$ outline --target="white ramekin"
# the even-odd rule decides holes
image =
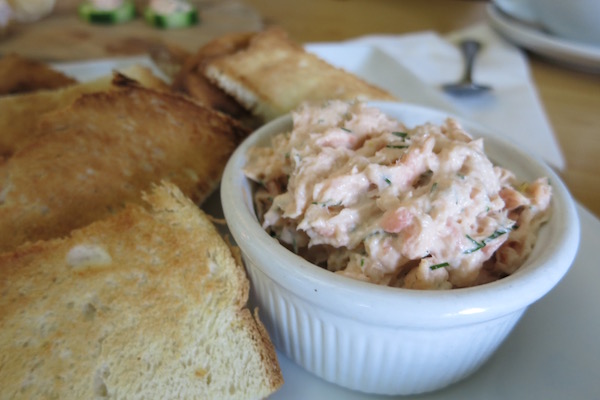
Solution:
[[[252,300],[256,305],[276,347],[293,361],[319,377],[347,388],[370,393],[404,395],[437,390],[466,377],[480,367],[500,345],[529,306],[550,291],[567,272],[576,254],[579,241],[579,222],[574,203],[560,178],[541,161],[477,125],[457,118],[472,136],[484,137],[486,153],[495,163],[510,168],[519,178],[530,180],[545,176],[549,178],[553,188],[552,215],[550,221],[543,226],[533,252],[523,266],[514,274],[498,281],[476,287],[443,291],[422,291],[384,287],[358,281],[332,273],[316,266],[287,250],[261,228],[254,211],[252,197],[252,186],[243,173],[248,148],[257,145],[267,145],[271,136],[291,129],[291,116],[285,116],[265,125],[246,139],[233,154],[225,170],[221,186],[221,200],[228,227],[242,253],[252,285]],[[371,103],[411,127],[426,122],[441,123],[450,115],[407,103]]]

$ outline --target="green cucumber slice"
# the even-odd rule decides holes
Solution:
[[[144,12],[144,16],[148,23],[156,27],[163,29],[182,28],[194,25],[199,22],[199,16],[196,8],[192,8],[191,10],[184,12],[178,12],[166,15],[158,14],[152,9],[148,7]]]
[[[116,24],[128,21],[134,18],[136,10],[133,1],[125,1],[121,6],[113,10],[97,10],[91,2],[82,2],[78,8],[79,14],[84,20],[92,23],[103,24]]]

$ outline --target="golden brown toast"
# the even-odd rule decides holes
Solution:
[[[172,81],[179,72],[185,63],[192,55],[190,52],[174,44],[157,44],[149,48],[148,52],[153,62],[165,76]]]
[[[140,87],[123,78],[122,89],[83,95],[68,107],[45,115],[39,127],[44,133],[0,164],[0,251],[10,249],[26,241],[33,241],[66,235],[72,230],[104,217],[122,208],[126,202],[138,202],[141,191],[149,188],[151,184],[166,179],[170,180],[197,203],[201,203],[217,186],[226,162],[239,141],[249,132],[231,118],[178,95]]]
[[[56,89],[76,83],[76,80],[54,69],[42,62],[23,57],[15,53],[11,53],[0,58],[0,96],[12,94],[32,92],[40,90]]]
[[[112,84],[113,74],[92,81],[75,84],[60,89],[39,91],[32,93],[0,97],[0,157],[8,157],[31,140],[35,140],[36,136],[44,132],[36,128],[42,115],[69,105],[82,94],[110,90],[115,87]],[[123,70],[122,74],[138,82],[143,86],[168,91],[169,87],[166,83],[156,76],[146,67],[136,65]]]
[[[296,108],[303,102],[308,101],[317,102],[331,99],[354,100],[399,100],[388,92],[366,82],[355,75],[335,67],[305,50],[298,44],[289,39],[283,30],[275,28],[254,34],[246,46],[230,54],[208,60],[204,70],[207,78],[233,97],[246,108],[267,121],[286,113]]]
[[[273,346],[257,316],[250,313],[247,306],[249,284],[242,267],[204,213],[173,185],[164,182],[145,196],[145,205],[129,205],[117,214],[75,231],[69,237],[25,245],[0,257],[0,384],[3,399],[72,399],[129,398],[166,399],[170,398],[207,399],[263,399],[280,387],[283,381]]]
[[[249,127],[256,127],[262,122],[258,120],[236,100],[206,78],[204,69],[208,62],[216,58],[232,54],[247,46],[254,33],[246,33],[233,33],[217,37],[203,46],[193,55],[187,58],[179,72],[175,75],[172,85],[173,90],[183,93],[212,108],[225,113],[241,121]]]

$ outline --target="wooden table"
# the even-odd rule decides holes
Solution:
[[[461,0],[271,0],[197,0],[205,16],[202,24],[194,29],[167,32],[149,29],[141,20],[117,28],[105,29],[85,25],[74,14],[73,9],[78,0],[59,0],[54,14],[42,21],[19,28],[17,35],[0,40],[0,53],[13,50],[42,59],[66,60],[92,58],[144,52],[158,42],[171,43],[192,51],[211,38],[225,32],[260,29],[264,25],[278,25],[287,30],[292,38],[300,42],[336,41],[372,33],[384,33],[401,34],[414,31],[433,30],[443,34],[485,20],[486,2]],[[532,73],[542,101],[566,158],[566,169],[560,173],[576,199],[596,215],[600,217],[600,75],[587,74],[557,66],[534,55],[529,55]]]

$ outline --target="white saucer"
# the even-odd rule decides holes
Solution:
[[[489,4],[486,9],[487,15],[491,24],[498,32],[517,45],[540,55],[572,67],[589,72],[600,73],[600,47],[578,43],[564,39],[559,38],[512,17],[498,9],[496,6]]]

